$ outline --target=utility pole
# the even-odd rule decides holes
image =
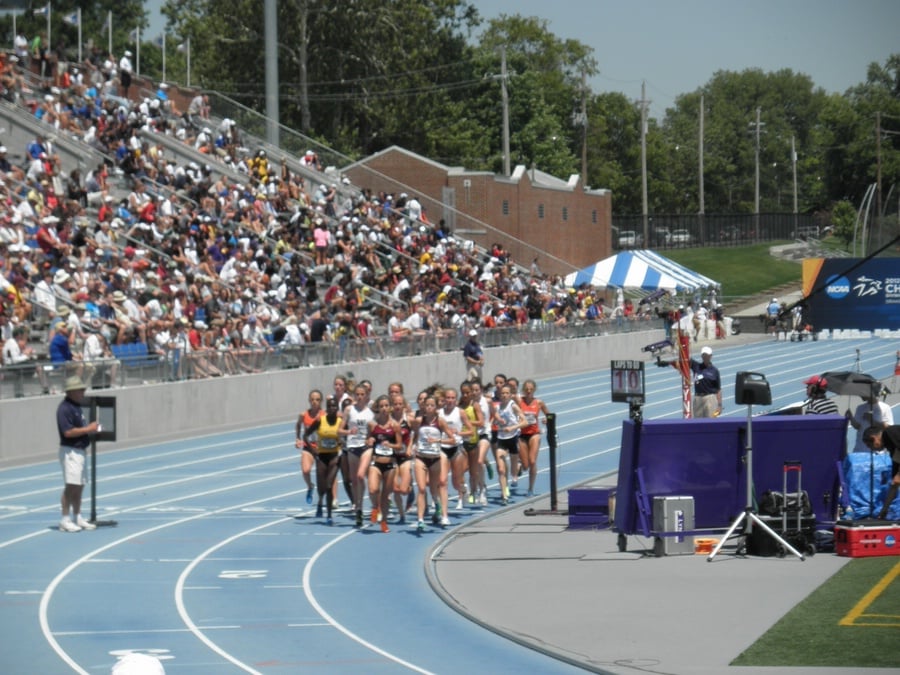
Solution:
[[[645,82],[642,80],[641,99],[641,170],[642,192],[643,237],[644,247],[649,246],[648,201],[647,176],[646,145],[647,121],[647,104],[645,92]]]
[[[705,197],[704,174],[704,114],[704,97],[702,94],[700,99],[699,122],[699,199],[699,215],[702,216],[705,214]]]
[[[587,188],[587,140],[588,120],[586,108],[587,96],[586,71],[582,69],[582,101],[581,112],[582,134],[582,150],[581,167],[582,183],[584,188]]]
[[[876,217],[879,223],[882,212],[882,183],[881,160],[881,127],[880,120],[881,114],[879,110],[876,114],[876,204]]]
[[[276,148],[279,144],[279,92],[278,59],[277,51],[278,47],[277,0],[265,0],[264,7],[264,16],[265,44],[264,50],[265,72],[265,93],[267,122],[266,127],[267,132],[266,137],[267,142]]]
[[[503,126],[502,135],[503,171],[504,176],[509,177],[511,173],[510,164],[510,142],[509,119],[509,106],[507,86],[507,80],[508,76],[507,71],[506,51],[505,46],[501,48],[501,74],[500,78],[501,82],[502,110],[502,122]]]
[[[301,119],[301,132],[307,135],[311,128],[311,118],[308,91],[308,47],[309,43],[308,24],[309,7],[305,0],[300,4],[299,45],[299,92]]]
[[[793,183],[793,212],[795,215],[795,231],[797,226],[796,217],[798,213],[798,193],[797,170],[797,154],[795,148],[795,136],[792,134],[791,141],[791,154]]]
[[[754,239],[759,239],[760,195],[760,127],[761,107],[757,107],[756,111],[755,134],[755,185],[754,208]]]

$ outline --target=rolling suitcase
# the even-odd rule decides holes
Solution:
[[[815,517],[808,496],[802,489],[802,463],[795,461],[785,461],[783,469],[783,489],[782,493],[767,491],[761,498],[759,508],[759,517],[786,542],[800,552],[811,556],[816,552],[815,541]],[[762,556],[783,556],[788,552],[781,544],[760,528],[754,528],[748,540],[748,554]],[[788,476],[792,473],[796,473],[796,492],[788,492]]]

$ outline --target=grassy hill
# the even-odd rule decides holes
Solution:
[[[717,281],[722,285],[722,298],[742,298],[763,293],[771,289],[794,283],[799,287],[802,275],[800,262],[777,259],[769,254],[770,246],[788,242],[767,242],[769,243],[730,248],[691,248],[660,251],[661,254],[690,269]]]

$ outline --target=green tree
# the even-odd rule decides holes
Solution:
[[[607,93],[594,96],[588,104],[588,169],[589,183],[595,187],[609,189],[613,196],[613,211],[618,214],[632,214],[641,213],[640,108],[620,93]]]
[[[844,199],[835,203],[831,210],[831,222],[833,229],[833,234],[838,238],[846,245],[852,242],[857,213],[853,205]]]
[[[510,160],[563,177],[579,171],[577,159],[581,153],[581,135],[573,124],[575,111],[580,107],[582,72],[589,76],[597,73],[592,49],[575,40],[562,40],[548,30],[547,21],[533,17],[503,15],[490,21],[479,39],[473,58],[496,83],[480,101],[479,118],[491,135],[495,161],[492,170],[499,171],[502,167],[502,110],[500,102],[501,49],[506,51],[510,117]]]
[[[787,70],[766,73],[756,68],[741,72],[719,71],[700,90],[677,97],[675,106],[667,111],[662,126],[667,144],[678,148],[675,175],[680,185],[699,185],[699,151],[700,96],[704,98],[704,179],[706,212],[753,212],[755,199],[756,143],[756,110],[760,110],[759,158],[760,211],[790,211],[792,207],[792,171],[791,138],[799,156],[808,156],[817,150],[811,143],[811,131],[825,102],[825,94],[815,87],[808,76]],[[816,183],[815,166],[798,162],[798,194],[802,197],[800,211],[807,211],[819,207],[820,191],[806,188]],[[680,189],[673,195],[678,199],[673,206],[692,212],[698,211],[698,188]]]

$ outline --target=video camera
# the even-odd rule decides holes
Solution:
[[[674,345],[670,339],[665,339],[660,341],[647,345],[642,348],[642,352],[649,352],[651,355],[656,356],[656,365],[659,367],[666,367],[674,365],[677,360],[677,356],[671,355],[663,357],[660,353],[663,350],[667,348],[672,348]]]
[[[652,355],[655,355],[662,350],[668,347],[673,347],[673,342],[668,339],[664,339],[664,340],[649,344],[643,347],[642,350],[644,352],[648,352]]]
[[[656,302],[668,294],[668,290],[660,288],[643,298],[639,302],[639,306]]]

